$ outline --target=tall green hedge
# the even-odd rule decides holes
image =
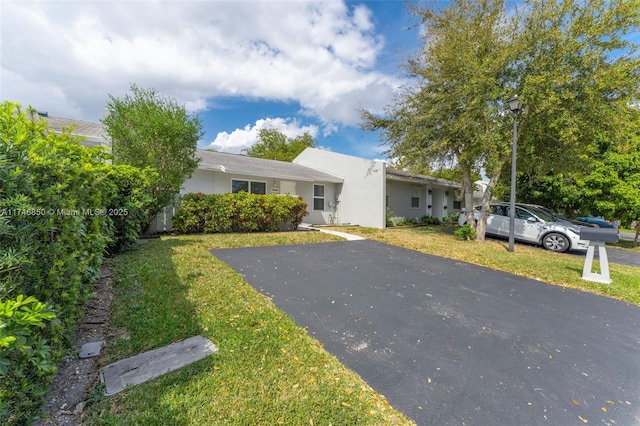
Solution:
[[[86,148],[68,131],[61,134],[49,131],[48,124],[32,111],[23,112],[18,104],[6,102],[0,105],[0,419],[3,424],[29,424],[37,417],[57,363],[70,343],[71,332],[82,314],[107,250],[116,251],[136,240],[138,231],[148,222],[144,187],[153,177],[153,170],[142,171],[126,166],[112,166],[109,161],[110,155],[101,148]]]
[[[128,165],[111,165],[107,173],[107,179],[111,196],[109,203],[106,209],[109,214],[107,215],[108,225],[112,227],[110,234],[111,238],[107,241],[107,252],[112,255],[132,246],[137,240],[141,232],[146,229],[151,219],[150,214],[155,205],[155,201],[150,189],[157,181],[158,173],[152,168],[141,169]]]
[[[263,232],[268,231],[277,231],[283,229],[296,229],[307,214],[307,203],[301,198],[297,197],[274,195],[258,195],[241,192],[236,194],[213,194],[191,193],[183,196],[178,209],[172,219],[174,231],[181,233]]]

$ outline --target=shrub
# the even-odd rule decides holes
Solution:
[[[387,207],[386,210],[386,225],[387,227],[391,227],[395,226],[395,224],[393,218],[395,214],[391,209]]]
[[[0,303],[0,418],[4,419],[8,424],[29,422],[36,414],[33,410],[33,400],[37,397],[43,398],[47,393],[48,378],[55,369],[55,364],[49,346],[42,333],[46,322],[53,322],[57,321],[52,310],[31,296],[26,298],[22,295],[18,295],[14,300],[7,300]]]
[[[418,220],[415,218],[411,217],[407,218],[405,217],[401,217],[396,224],[398,225],[396,226],[407,226],[416,225],[418,224]]]
[[[28,424],[38,415],[53,371],[71,340],[71,333],[82,313],[100,269],[108,243],[114,252],[134,240],[145,210],[144,184],[152,172],[112,166],[109,162],[110,156],[103,148],[87,148],[78,143],[82,140],[71,135],[71,129],[58,133],[47,130],[49,125],[32,110],[25,113],[17,103],[5,102],[0,105],[0,239],[2,243],[0,254],[0,390],[0,417],[16,424]],[[116,209],[133,215],[112,214]]]
[[[283,228],[296,229],[303,219],[307,215],[306,204],[302,199],[288,196],[249,194],[245,192],[234,194],[230,193],[224,194],[187,194],[182,197],[180,204],[173,218],[174,231],[182,233],[256,232],[277,231]]]
[[[438,218],[432,217],[425,215],[421,217],[419,222],[420,222],[421,225],[438,225],[440,222]]]
[[[154,204],[154,200],[151,194],[150,188],[157,177],[157,172],[151,168],[140,169],[127,165],[114,165],[107,170],[107,180],[109,184],[110,200],[107,209],[107,219],[112,228],[110,233],[111,237],[107,244],[107,251],[111,254],[117,253],[133,245],[150,222],[150,212]]]
[[[454,231],[454,235],[460,239],[463,240],[474,240],[477,236],[475,229],[474,229],[469,225],[471,224],[464,224],[463,226]]]

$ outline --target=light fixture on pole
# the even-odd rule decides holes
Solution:
[[[516,181],[516,163],[517,141],[517,116],[523,107],[521,101],[517,95],[507,101],[511,112],[512,112],[514,117],[513,126],[512,159],[511,170],[511,182],[510,205],[509,243],[509,252],[514,252],[514,243],[515,237],[514,233],[515,225],[515,203]]]

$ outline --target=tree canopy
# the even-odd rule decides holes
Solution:
[[[615,144],[606,139],[600,139],[590,147],[587,158],[583,159],[582,168],[571,173],[550,172],[545,175],[535,175],[528,167],[518,175],[518,197],[521,201],[545,205],[568,216],[587,215],[602,215],[609,219],[618,219],[627,227],[632,221],[640,221],[640,130],[635,136],[630,134],[628,139]],[[640,110],[637,119],[640,123]]]
[[[255,144],[248,148],[242,151],[247,155],[253,157],[291,162],[294,159],[307,147],[315,147],[317,142],[310,133],[306,132],[302,135],[292,138],[287,137],[287,136],[275,129],[261,129],[259,132],[259,141]]]
[[[111,140],[113,157],[116,164],[127,164],[141,168],[151,167],[159,174],[152,190],[155,202],[151,212],[151,219],[166,206],[172,203],[175,196],[180,190],[185,179],[189,178],[198,166],[197,143],[203,134],[202,124],[197,117],[189,114],[184,106],[178,105],[175,100],[161,95],[154,89],[143,89],[132,83],[130,88],[131,93],[120,99],[110,95],[107,105],[110,114],[102,121]]]
[[[603,136],[615,142],[624,136],[634,124],[631,105],[638,102],[639,70],[635,44],[624,36],[639,27],[640,0],[616,1],[595,0],[591,2],[531,0],[515,3],[498,0],[456,0],[445,7],[412,5],[410,10],[423,26],[421,47],[404,65],[411,80],[381,117],[362,110],[363,128],[380,132],[391,155],[404,157],[417,164],[428,164],[436,160],[455,163],[460,167],[466,207],[472,204],[472,172],[483,170],[490,180],[483,201],[483,213],[478,224],[478,239],[484,239],[484,225],[492,190],[498,183],[503,170],[510,165],[512,116],[507,110],[506,100],[518,94],[524,103],[524,111],[518,116],[519,162],[539,175],[553,170],[568,173],[580,168],[597,139]]]

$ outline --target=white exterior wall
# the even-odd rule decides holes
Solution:
[[[222,194],[232,192],[232,180],[245,180],[253,182],[266,182],[266,194],[276,193],[280,193],[284,195],[284,191],[280,191],[280,185],[281,179],[243,175],[211,170],[196,170],[190,179],[186,180],[182,189],[182,194],[197,192],[208,194]],[[314,183],[302,181],[287,181],[295,183],[296,192],[289,195],[302,197],[307,204],[307,210],[309,214],[303,221],[315,224],[327,224],[331,223],[331,218],[336,216],[335,207],[329,206],[329,202],[335,201],[337,189],[341,184],[322,182],[315,183],[325,185],[325,207],[323,211],[314,211]]]
[[[184,182],[181,193],[185,194],[188,193],[199,193],[209,194],[214,193],[214,172],[210,170],[198,170],[193,173],[191,177]]]
[[[272,178],[257,177],[238,174],[228,174],[220,171],[208,170],[199,170],[195,171],[191,178],[185,181],[181,190],[182,194],[200,192],[206,194],[224,194],[232,191],[232,180],[243,180],[255,182],[265,182],[267,194],[271,193],[271,189],[278,181]]]
[[[314,148],[307,148],[292,162],[339,176],[344,179],[344,184],[336,186],[335,200],[337,219],[339,223],[349,223],[367,227],[384,228],[386,221],[385,195],[386,191],[385,178],[386,171],[384,162],[373,160],[369,160]],[[328,208],[328,199],[324,209]]]
[[[412,186],[410,183],[387,180],[387,186],[388,208],[393,211],[393,216],[397,217],[414,218],[418,219],[425,215],[430,215],[427,208],[428,190],[424,185]],[[419,208],[411,208],[411,197],[419,197]]]
[[[310,214],[303,219],[304,222],[314,224],[330,224],[336,216],[335,207],[329,206],[329,204],[334,202],[339,184],[318,182],[298,182],[296,187],[299,196],[303,198],[307,204],[307,211]],[[314,210],[314,185],[324,185],[325,189],[325,195],[324,210]]]
[[[455,197],[455,190],[451,188],[445,188],[436,186],[413,184],[408,182],[387,180],[387,186],[388,206],[393,212],[393,216],[397,217],[414,218],[418,219],[424,215],[440,219],[460,210],[453,208]],[[415,196],[419,196],[419,208],[411,208],[411,198]]]

